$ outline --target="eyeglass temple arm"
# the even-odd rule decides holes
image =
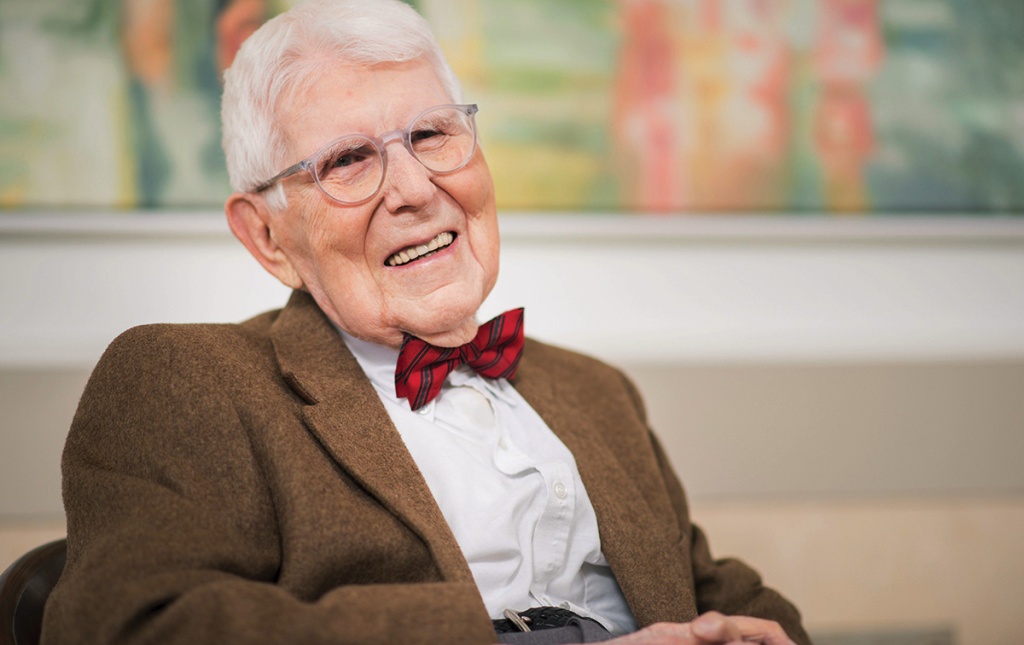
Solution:
[[[290,176],[302,170],[306,169],[309,164],[309,160],[303,160],[285,169],[273,177],[253,187],[249,192],[254,193],[259,193],[269,188],[277,182]]]

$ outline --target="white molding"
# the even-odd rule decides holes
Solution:
[[[540,212],[501,212],[502,236],[507,240],[570,241],[578,243],[613,241],[624,242],[750,241],[871,241],[900,242],[967,241],[1024,242],[1024,216],[1008,214],[974,215],[965,213],[937,215],[874,214],[861,216],[814,214],[787,215],[765,214],[643,214]],[[0,211],[0,239],[18,237],[53,237],[65,239],[140,237],[165,238],[200,237],[231,237],[222,213],[214,210],[180,211],[120,211],[115,213],[68,209],[59,211]]]
[[[502,268],[497,287],[480,312],[485,317],[509,307],[526,305],[530,335],[619,362],[823,361],[993,359],[1024,357],[1024,217],[683,216],[508,213],[502,215]],[[222,215],[212,210],[180,212],[0,212],[0,367],[90,367],[112,338],[129,326],[150,322],[236,321],[284,303],[288,292],[261,269],[232,237]]]

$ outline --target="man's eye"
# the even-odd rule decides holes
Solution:
[[[366,159],[366,155],[358,151],[350,151],[336,156],[330,166],[332,168],[341,168],[349,166],[364,160]]]
[[[320,171],[322,176],[334,170],[354,170],[353,166],[357,166],[365,162],[373,156],[373,150],[365,146],[349,147],[345,146],[336,150],[331,154],[325,156]]]
[[[421,129],[412,132],[410,137],[412,142],[414,143],[430,139],[436,137],[440,137],[445,134],[438,129]]]

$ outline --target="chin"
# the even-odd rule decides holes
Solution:
[[[440,346],[457,346],[470,341],[475,336],[477,329],[476,314],[479,304],[471,307],[447,307],[425,316],[423,311],[407,324],[400,327],[419,338]]]

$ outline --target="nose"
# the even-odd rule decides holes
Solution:
[[[385,145],[387,152],[387,162],[384,182],[381,188],[384,204],[388,211],[394,213],[416,210],[425,206],[433,199],[438,187],[433,183],[431,172],[414,157],[399,137]]]

